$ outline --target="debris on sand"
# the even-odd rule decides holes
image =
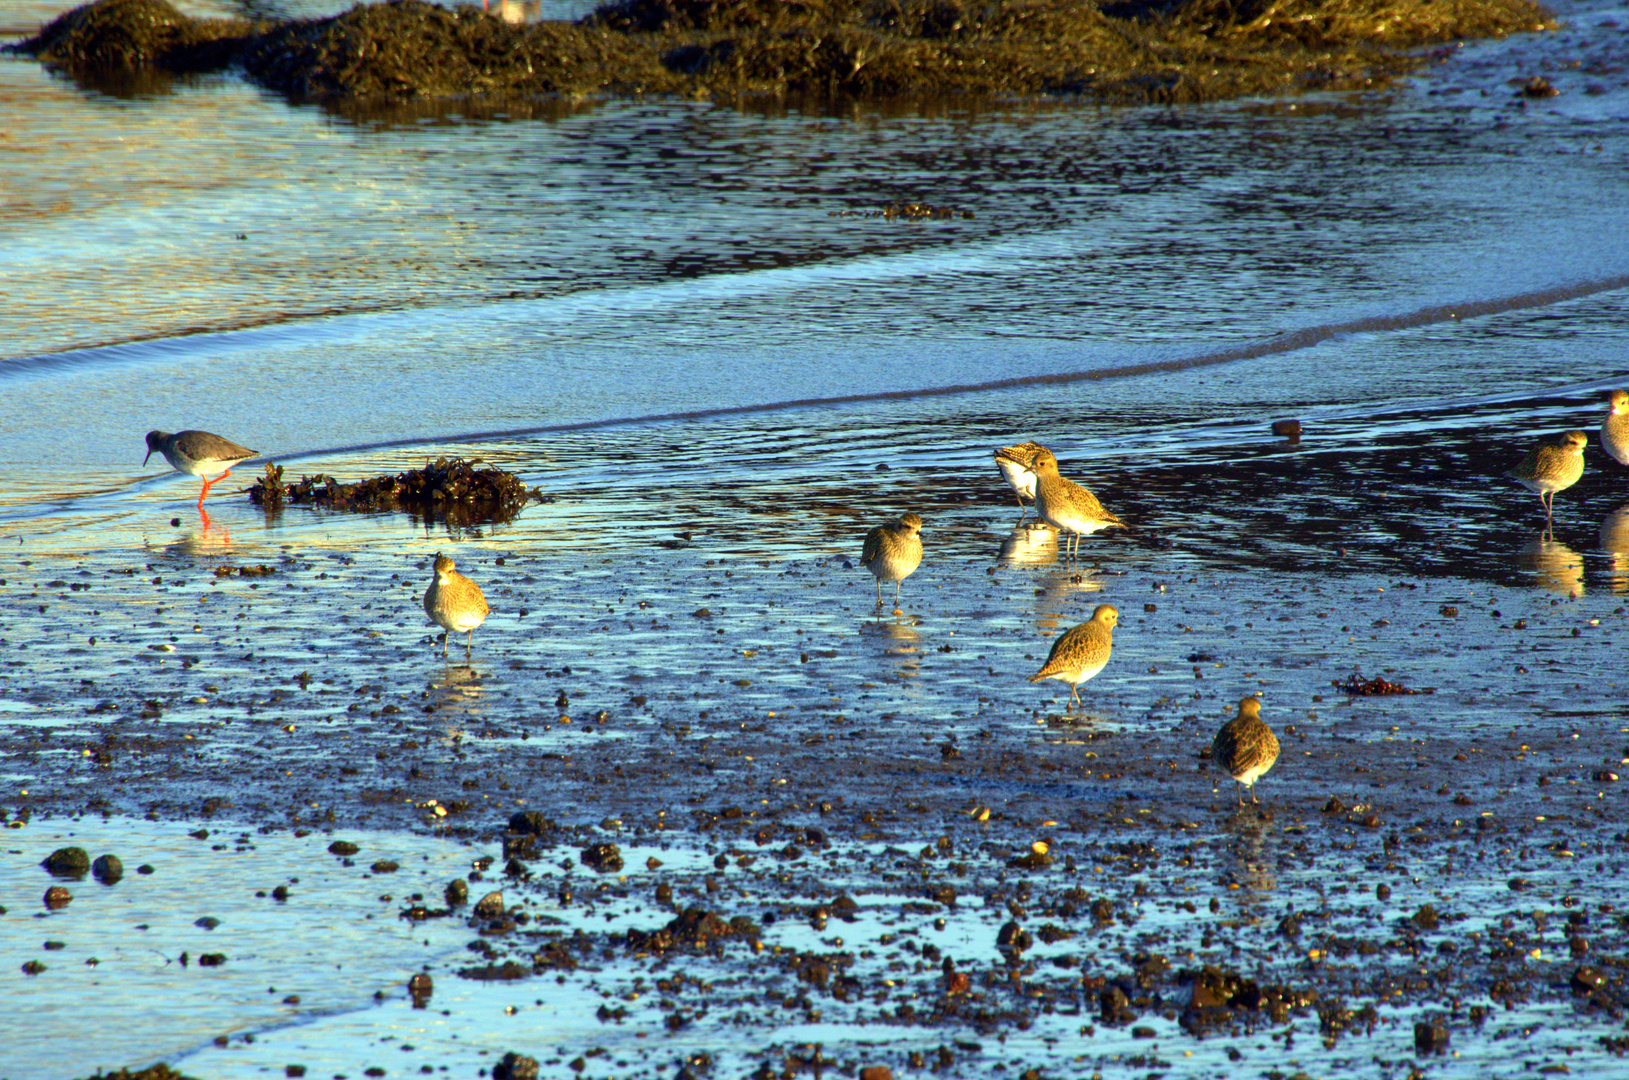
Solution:
[[[1379,676],[1366,680],[1355,672],[1345,680],[1336,680],[1331,683],[1334,687],[1349,695],[1360,696],[1404,695],[1429,694],[1432,690],[1416,690],[1387,680]]]
[[[460,527],[486,523],[511,521],[527,503],[553,501],[538,488],[528,489],[519,476],[494,467],[477,468],[479,461],[442,457],[420,469],[394,475],[382,475],[351,484],[342,483],[327,475],[303,476],[298,483],[283,484],[281,466],[267,466],[267,477],[257,480],[249,490],[250,500],[270,511],[287,503],[356,512],[410,511]]]
[[[1000,4],[922,0],[612,0],[581,20],[511,23],[470,3],[449,8],[414,0],[359,5],[330,18],[264,22],[188,18],[164,0],[100,0],[59,17],[35,37],[10,48],[93,83],[159,72],[178,75],[239,68],[259,84],[296,98],[327,101],[484,95],[582,97],[607,94],[706,97],[756,95],[870,99],[967,94],[1010,96],[1070,95],[1117,102],[1192,102],[1245,95],[1365,87],[1428,62],[1420,46],[1555,27],[1547,12],[1531,0],[1133,0],[1100,5],[1061,0]]]

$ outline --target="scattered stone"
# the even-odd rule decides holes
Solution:
[[[52,852],[41,864],[52,876],[80,879],[90,870],[91,862],[86,851],[79,847],[63,847]]]
[[[503,896],[502,891],[493,891],[482,897],[475,906],[474,913],[477,917],[487,919],[501,917],[505,912]]]
[[[540,1073],[539,1062],[534,1058],[508,1051],[500,1061],[495,1064],[492,1071],[493,1080],[538,1080]]]
[[[1414,1027],[1414,1037],[1416,1052],[1422,1055],[1445,1053],[1449,1045],[1450,1035],[1448,1027],[1440,1021],[1418,1021]]]
[[[597,872],[604,873],[616,873],[621,871],[624,865],[618,846],[612,843],[600,843],[587,846],[580,853],[581,862]]]
[[[328,852],[337,856],[348,857],[358,854],[360,849],[357,844],[341,840],[336,840],[327,847]]]
[[[458,878],[449,883],[444,890],[444,897],[448,907],[456,907],[468,903],[469,889],[467,882],[463,878]]]
[[[1272,433],[1276,436],[1291,442],[1299,442],[1302,432],[1302,426],[1299,420],[1293,419],[1275,421],[1272,425]]]
[[[56,885],[50,887],[44,895],[43,902],[48,909],[58,910],[67,906],[73,899],[71,892],[64,886]]]
[[[116,855],[104,854],[96,859],[91,866],[91,871],[95,879],[105,885],[110,886],[117,884],[122,878],[124,871],[122,862]]]

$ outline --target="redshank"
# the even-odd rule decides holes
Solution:
[[[144,466],[153,452],[159,452],[175,471],[201,477],[203,486],[198,503],[200,509],[212,485],[229,475],[233,465],[256,456],[257,451],[251,450],[215,434],[196,430],[186,430],[172,434],[155,430],[146,435],[147,454],[143,462]],[[206,474],[221,470],[221,475],[210,481]]]

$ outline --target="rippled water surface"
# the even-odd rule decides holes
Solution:
[[[86,1075],[52,1056],[85,993],[115,1016],[163,989],[163,1038],[109,1041],[107,1067],[181,1053],[199,1077],[355,1072],[388,1058],[487,1069],[525,1020],[534,1045],[611,1047],[585,1075],[671,1075],[682,1055],[732,1043],[722,1021],[662,1043],[643,969],[509,991],[449,975],[468,935],[398,923],[401,895],[435,892],[471,853],[496,854],[493,820],[431,838],[430,799],[533,806],[624,840],[634,871],[592,913],[548,911],[576,927],[649,925],[647,856],[703,897],[713,838],[626,836],[616,815],[782,798],[920,801],[964,824],[989,802],[1003,844],[1118,799],[1160,796],[1242,692],[1262,691],[1275,721],[1303,728],[1275,774],[1282,826],[1250,840],[1163,801],[1156,826],[1216,846],[1179,874],[1137,878],[1166,891],[1144,929],[1175,955],[1238,963],[1240,946],[1287,980],[1300,962],[1274,931],[1284,902],[1306,909],[1320,880],[1374,873],[1380,832],[1344,837],[1315,873],[1297,848],[1332,791],[1385,801],[1352,775],[1379,756],[1421,791],[1533,792],[1524,738],[1551,739],[1558,806],[1527,817],[1535,838],[1459,861],[1452,899],[1476,928],[1504,915],[1513,873],[1609,907],[1627,884],[1615,864],[1545,863],[1564,826],[1581,854],[1622,797],[1586,778],[1617,764],[1626,724],[1618,665],[1629,572],[1629,477],[1591,444],[1584,481],[1559,495],[1550,532],[1534,496],[1501,475],[1540,434],[1600,426],[1605,390],[1629,383],[1629,64],[1620,9],[1576,3],[1558,32],[1442,50],[1415,80],[1371,93],[1153,110],[974,100],[812,109],[662,100],[419,103],[376,109],[291,105],[230,75],[133,89],[80,86],[23,58],[0,58],[0,536],[14,557],[0,572],[5,811],[39,815],[6,839],[0,941],[15,970],[67,926],[30,990],[44,1004],[5,1080]],[[359,479],[458,453],[503,465],[555,498],[505,525],[459,530],[403,516],[255,510],[238,490],[261,466],[245,465],[196,509],[198,482],[141,459],[149,428],[215,430],[300,473]],[[1061,564],[1053,535],[1024,528],[989,454],[1037,438],[1136,528],[1091,538],[1084,567]],[[985,952],[1005,909],[994,900],[933,930],[890,881],[900,854],[853,844],[827,870],[873,907],[851,941],[899,934]],[[1092,683],[1088,717],[1060,717],[1064,687],[1023,682],[1051,637],[1104,601],[1124,612],[1115,665]],[[159,872],[37,920],[42,848],[87,840],[149,853]],[[487,588],[494,610],[467,665],[444,665],[418,606],[431,554],[446,548]],[[927,518],[928,562],[904,587],[906,615],[872,611],[870,577],[853,567],[865,528],[909,508]],[[1147,1043],[1052,1014],[977,1067],[1041,1064],[1060,1047],[1098,1064],[1136,1058]],[[828,1019],[790,1013],[774,1045],[933,1047],[947,1036],[828,1006]],[[1517,1033],[1543,1026],[1545,1054],[1572,1054],[1566,1009],[1546,1000],[1459,1044],[1443,1075],[1494,1076]],[[386,887],[282,828],[319,827],[332,806],[411,870]],[[1406,1053],[1419,1001],[1400,999],[1375,1038],[1298,1064],[1316,1075],[1363,1076]],[[174,956],[212,938],[193,918],[226,919],[236,1004],[215,1012]],[[1035,754],[1069,774],[993,782],[935,770],[989,742],[990,754]],[[284,1006],[314,936],[332,933],[358,968]],[[1353,671],[1407,678],[1439,693],[1380,704],[1323,701]],[[1241,880],[1256,911],[1220,946],[1179,904],[1213,891],[1234,905]],[[1220,1044],[1192,1042],[1160,1018],[1154,1055],[1225,1073]],[[252,892],[294,875],[333,903],[280,916]],[[435,967],[446,1013],[414,1012],[399,992],[404,971]],[[955,833],[977,880],[1005,889],[994,840]],[[607,762],[638,776],[642,754],[673,757],[680,779],[608,787]],[[319,16],[335,5],[216,2],[188,13]],[[0,32],[18,37],[60,9],[43,1],[0,8]],[[1432,899],[1436,867],[1404,868],[1396,911]],[[552,904],[576,854],[562,846],[526,904]],[[1461,785],[1451,752],[1505,746],[1511,751]],[[1109,971],[1150,940],[1128,933],[1083,969]],[[230,892],[204,906],[171,889],[203,873]],[[766,938],[783,949],[827,948],[789,919]],[[793,888],[761,867],[736,904]],[[589,1019],[581,1001],[633,1009],[628,1028]],[[955,211],[932,221],[882,216],[904,202]],[[1516,90],[1539,73],[1562,93],[1528,100]],[[1300,419],[1300,444],[1273,438],[1271,420]],[[222,795],[231,826],[191,820]],[[750,1071],[756,1045],[721,1063],[721,1076]],[[63,818],[65,804],[101,809],[108,822]]]

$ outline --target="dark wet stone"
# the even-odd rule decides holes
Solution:
[[[228,958],[222,953],[206,953],[200,955],[198,959],[199,965],[203,967],[215,967],[224,965]]]
[[[1129,998],[1125,991],[1117,985],[1110,985],[1099,992],[1099,1005],[1101,1018],[1106,1023],[1112,1023],[1130,1015]]]
[[[694,907],[685,910],[659,930],[647,932],[634,929],[627,932],[626,940],[629,948],[641,952],[665,953],[684,948],[705,948],[718,941],[734,937],[757,941],[761,935],[761,929],[749,919],[741,916],[726,921],[717,913]]]
[[[1154,1028],[1145,1026],[1138,1026],[1131,1029],[1131,1033],[1132,1037],[1140,1039],[1151,1039],[1155,1038],[1157,1033]]]
[[[422,972],[412,975],[407,984],[409,993],[416,1003],[422,1000],[427,999],[433,994],[433,979],[429,974]]]
[[[80,879],[90,870],[91,862],[86,851],[78,847],[63,847],[52,852],[41,864],[52,876]]]
[[[96,859],[91,866],[91,873],[95,879],[105,885],[110,886],[116,884],[122,879],[124,872],[122,861],[115,855],[105,854]]]
[[[1302,432],[1302,426],[1299,420],[1293,419],[1275,421],[1272,425],[1272,431],[1275,436],[1294,442],[1300,439]]]
[[[863,1066],[859,1073],[859,1080],[893,1080],[893,1073],[889,1067],[880,1065]]]
[[[209,916],[205,916],[195,920],[194,925],[209,931],[214,929],[220,925],[221,920],[217,918]]]
[[[1377,900],[1382,901],[1389,900],[1392,891],[1389,885],[1383,882],[1376,885],[1375,890],[1375,896]]]
[[[351,842],[340,840],[336,840],[327,847],[328,852],[337,856],[348,857],[356,855],[360,850],[359,846]]]
[[[540,1073],[540,1066],[536,1059],[513,1052],[507,1052],[494,1066],[492,1072],[493,1080],[538,1080]]]
[[[1522,96],[1531,99],[1557,96],[1560,92],[1543,76],[1533,76],[1524,82],[1520,91]]]
[[[1439,919],[1433,905],[1429,903],[1421,906],[1410,919],[1419,929],[1431,931],[1439,928]]]
[[[37,975],[47,970],[47,966],[36,960],[30,960],[21,965],[21,969],[24,974],[32,976]]]
[[[1323,807],[1322,812],[1328,814],[1341,814],[1347,812],[1347,806],[1340,800],[1338,796],[1330,796]]]
[[[526,811],[513,814],[508,821],[508,830],[513,833],[541,837],[551,836],[558,831],[558,825],[551,819],[536,811]]]
[[[372,873],[379,874],[395,873],[399,869],[399,865],[395,861],[389,860],[379,860],[370,865],[370,870]]]
[[[64,886],[57,885],[49,887],[44,895],[43,902],[48,909],[57,910],[67,906],[73,899],[71,892]]]
[[[449,907],[460,906],[468,902],[469,886],[462,877],[449,882],[444,891],[445,900]]]
[[[999,929],[996,943],[999,950],[1006,953],[1021,953],[1033,947],[1033,939],[1030,933],[1022,928],[1016,921],[1009,920]]]
[[[1283,917],[1279,922],[1277,928],[1278,933],[1287,938],[1296,938],[1301,934],[1302,930],[1300,917],[1293,912]]]
[[[1570,979],[1570,987],[1574,993],[1591,993],[1604,987],[1607,982],[1607,977],[1601,970],[1590,966],[1582,966],[1575,970]]]
[[[1446,1052],[1451,1037],[1447,1025],[1439,1021],[1420,1021],[1415,1023],[1414,1032],[1415,1049],[1418,1054],[1440,1054]]]
[[[486,918],[495,918],[504,914],[505,909],[502,891],[495,891],[487,894],[480,899],[475,906],[474,913],[477,917]]]
[[[278,902],[286,902],[290,895],[290,891],[286,885],[277,885],[271,892],[271,897]]]
[[[600,843],[587,846],[580,853],[580,859],[583,864],[600,873],[619,873],[624,866],[619,847],[612,843]]]

